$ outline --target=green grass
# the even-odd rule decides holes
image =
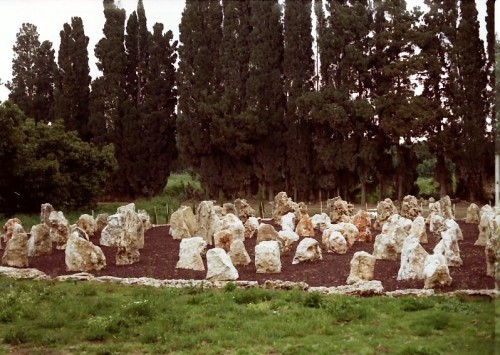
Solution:
[[[0,278],[0,353],[17,352],[56,353],[61,352],[90,353],[267,354],[334,354],[368,354],[382,352],[393,354],[493,354],[495,347],[495,301],[479,299],[433,297],[425,299],[376,297],[370,298],[355,298],[344,296],[329,296],[298,291],[274,291],[256,288],[240,290],[230,285],[219,291],[194,288],[178,289],[138,287],[80,282],[67,282],[31,281]]]

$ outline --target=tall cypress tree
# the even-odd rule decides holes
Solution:
[[[35,85],[34,108],[33,116],[38,120],[49,122],[54,118],[54,102],[55,78],[57,71],[57,66],[55,62],[55,54],[50,41],[43,41],[38,49],[34,67],[35,73]]]
[[[89,86],[91,81],[90,72],[88,61],[88,48],[89,39],[84,32],[83,20],[79,17],[72,17],[71,24],[65,23],[63,29],[60,33],[60,45],[58,53],[58,62],[59,66],[56,95],[56,116],[64,119],[64,123],[67,130],[75,130],[83,140],[90,141],[89,114],[89,104],[90,90]]]

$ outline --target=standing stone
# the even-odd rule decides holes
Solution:
[[[492,224],[495,217],[495,216],[494,212],[486,211],[481,216],[480,222],[478,227],[479,231],[478,239],[476,241],[474,245],[477,246],[486,246],[486,245],[492,234]]]
[[[153,226],[151,222],[151,218],[146,210],[138,210],[138,212],[137,213],[139,218],[142,222],[144,231],[146,231],[152,228]]]
[[[440,254],[444,256],[446,260],[448,266],[454,266],[458,267],[462,265],[463,262],[460,256],[460,253],[456,235],[453,230],[447,230],[441,233],[441,239],[439,243],[435,246],[434,250],[434,254]]]
[[[280,192],[275,196],[272,213],[273,217],[275,223],[279,224],[281,221],[281,217],[286,214],[290,212],[294,213],[298,222],[301,217],[301,213],[299,209],[299,205],[295,202],[291,201],[293,200],[287,196],[286,192]]]
[[[429,255],[425,260],[424,265],[424,288],[426,289],[438,287],[443,286],[451,285],[452,279],[450,276],[448,266],[446,260],[444,256],[440,254]]]
[[[400,215],[413,221],[414,219],[422,214],[422,208],[418,202],[417,198],[416,197],[411,195],[408,195],[403,198]]]
[[[346,284],[353,284],[360,281],[369,281],[373,280],[376,258],[372,255],[364,251],[355,252],[350,263],[350,273],[347,279]]]
[[[448,219],[455,219],[454,213],[453,211],[450,197],[447,195],[438,200],[441,206],[441,214],[443,218]]]
[[[170,230],[169,232],[173,239],[177,240],[194,236],[198,229],[195,217],[191,208],[187,206],[182,206],[172,214],[170,220]]]
[[[40,223],[44,223],[48,225],[49,225],[49,217],[51,213],[51,212],[55,211],[53,207],[50,203],[45,203],[41,205],[40,219]]]
[[[475,203],[471,203],[467,209],[465,222],[467,223],[474,224],[479,224],[480,221],[479,208]]]
[[[12,219],[7,220],[3,227],[3,231],[2,238],[3,242],[6,243],[11,239],[14,227],[17,224],[21,225],[21,223],[20,219],[16,218],[12,218]]]
[[[84,231],[89,237],[93,237],[96,231],[97,231],[97,227],[96,223],[94,219],[91,215],[86,214],[82,214],[84,215],[81,215],[76,223],[76,226]]]
[[[322,260],[322,252],[319,243],[315,239],[311,238],[303,238],[297,247],[295,255],[293,259],[292,264],[296,264],[308,261],[312,262]]]
[[[343,235],[339,231],[329,228],[323,231],[322,238],[322,243],[327,252],[330,253],[345,254],[347,251],[347,243]]]
[[[331,223],[347,222],[351,222],[351,212],[349,205],[346,201],[342,200],[340,196],[335,197],[335,198],[327,200],[327,209],[329,210],[330,214]]]
[[[222,230],[214,234],[214,244],[216,248],[223,248],[226,253],[229,252],[231,245],[233,241],[233,236],[231,231],[229,230]]]
[[[412,222],[408,219],[395,214],[390,217],[384,224],[382,228],[382,234],[390,235],[394,238],[396,250],[399,254],[401,251],[405,240],[408,236],[408,233],[411,228]]]
[[[106,258],[100,247],[95,245],[86,239],[81,237],[80,234],[85,234],[84,230],[80,229],[80,231],[74,230],[68,239],[65,251],[65,262],[67,271],[72,271],[85,272],[103,269],[106,265]]]
[[[183,238],[180,243],[179,255],[179,259],[176,265],[176,268],[185,269],[189,269],[197,271],[204,271],[205,267],[202,258],[202,254],[204,254],[206,249],[207,245],[206,241],[201,237]]]
[[[384,223],[393,215],[397,214],[398,212],[396,207],[393,202],[390,198],[386,198],[385,200],[379,202],[377,206],[377,217],[374,224],[374,228],[379,229],[381,229]]]
[[[280,221],[281,229],[284,230],[288,230],[295,231],[295,222],[296,218],[294,213],[290,212],[281,217],[281,223]]]
[[[209,250],[208,250],[206,255],[207,261],[207,272],[206,279],[213,281],[229,281],[236,280],[240,277],[230,258],[224,250],[220,248],[214,248]]]
[[[376,259],[393,260],[397,260],[398,254],[396,243],[394,236],[385,234],[380,234],[376,236],[374,244],[373,255]]]
[[[66,243],[69,237],[70,233],[70,226],[62,211],[52,211],[49,216],[49,231],[52,241],[56,243],[56,249],[60,250],[64,250],[66,246]]]
[[[264,223],[261,223],[259,227],[257,233],[257,239],[256,244],[258,244],[263,241],[270,241],[274,240],[278,241],[279,239],[279,235],[278,233],[272,225]]]
[[[221,230],[228,230],[232,233],[234,240],[244,240],[245,231],[245,227],[241,221],[236,215],[230,213],[225,215],[222,219],[222,223]]]
[[[447,229],[451,231],[455,234],[457,240],[459,241],[464,240],[463,234],[460,227],[457,222],[453,219],[446,219],[444,224],[446,229]]]
[[[432,218],[437,215],[438,216],[440,216],[444,221],[444,219],[442,216],[441,204],[439,202],[429,202],[429,206],[428,204],[429,210],[429,214],[426,219],[426,224],[432,225]],[[433,231],[431,228],[431,232]]]
[[[412,235],[416,236],[420,243],[428,243],[428,239],[426,230],[426,226],[424,218],[421,216],[419,216],[414,219],[408,235]]]
[[[263,241],[255,246],[255,265],[257,273],[280,273],[281,271],[280,248],[278,242],[274,240],[267,241]]]
[[[291,230],[282,230],[278,232],[278,239],[277,239],[280,244],[281,249],[281,253],[284,254],[288,253],[292,249],[293,243],[297,242],[300,238],[299,238],[298,234]]]
[[[16,223],[12,228],[12,234],[11,238],[7,242],[4,253],[2,259],[2,264],[8,266],[21,268],[25,268],[29,266],[28,257],[28,239],[27,235],[24,230],[20,224]]]
[[[236,240],[231,243],[231,245],[228,254],[234,266],[243,266],[248,265],[251,261],[251,259],[246,249],[242,240]]]
[[[250,217],[245,221],[244,225],[245,229],[244,236],[246,238],[253,238],[256,234],[257,231],[259,227],[259,220],[255,217]]]
[[[96,222],[97,231],[102,232],[105,227],[106,227],[108,223],[108,219],[109,215],[108,213],[100,213],[102,214],[98,214],[95,220]]]
[[[100,245],[110,247],[118,247],[123,239],[124,229],[124,214],[115,214],[108,217],[106,226],[102,229],[100,240]]]
[[[251,217],[255,217],[256,213],[255,211],[248,203],[245,199],[236,199],[234,204],[236,208],[239,219],[244,223]]]
[[[213,201],[201,201],[197,208],[196,219],[198,228],[197,235],[201,237],[205,240],[207,244],[212,245],[213,243],[213,237],[215,233],[219,232],[222,226],[221,220],[216,214],[214,206]]]
[[[342,234],[346,241],[347,248],[349,248],[354,244],[358,237],[359,233],[359,232],[355,225],[351,223],[341,222],[336,224],[332,224],[330,228],[339,232]]]
[[[410,237],[407,238],[403,246],[401,254],[401,259],[400,268],[398,272],[397,280],[407,280],[416,279],[420,280],[424,278],[423,271],[424,267],[424,263],[428,255],[424,248],[420,245],[418,237],[411,234],[410,233]]]
[[[136,247],[132,246],[119,246],[117,252],[115,259],[116,265],[130,265],[139,262],[140,258],[140,253],[138,249]]]
[[[49,227],[44,223],[32,226],[28,243],[28,256],[30,257],[43,255],[52,253],[52,242],[49,231]]]
[[[358,230],[358,235],[357,240],[363,242],[370,242],[373,240],[371,232],[371,220],[370,216],[368,212],[364,210],[360,210],[353,216],[353,223]]]
[[[485,249],[486,261],[486,272],[487,276],[491,276],[495,277],[496,284],[496,288],[498,291],[498,285],[500,277],[500,272],[499,268],[500,264],[500,215],[496,215],[495,220],[493,233],[487,242]]]
[[[488,204],[486,205],[485,205],[481,208],[479,213],[480,217],[481,218],[484,213],[495,213],[495,210]]]
[[[313,215],[311,219],[313,227],[315,230],[319,230],[321,232],[330,227],[331,223],[331,220],[329,216],[325,213],[320,213],[322,214],[317,214]]]
[[[120,246],[128,247],[132,247],[138,249],[142,249],[144,246],[144,226],[141,219],[136,212],[132,209],[126,209],[122,214],[124,215],[123,226],[124,232],[122,235],[122,241],[120,242]]]
[[[438,234],[446,229],[445,224],[445,219],[440,215],[435,214],[431,216],[429,227],[430,231],[435,234]]]
[[[305,213],[300,220],[296,227],[295,231],[299,236],[300,237],[314,237],[315,233],[314,234],[314,230],[310,216],[306,213]]]

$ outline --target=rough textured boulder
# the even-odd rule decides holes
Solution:
[[[457,239],[456,234],[453,230],[449,229],[441,233],[441,239],[438,243],[433,250],[434,254],[440,254],[444,256],[446,260],[448,266],[454,266],[458,267],[462,265],[463,262],[461,258]]]
[[[301,213],[299,209],[299,205],[295,202],[293,202],[291,198],[287,196],[286,192],[280,192],[275,196],[272,213],[273,217],[275,223],[279,224],[281,221],[281,217],[290,212],[294,213],[296,217],[296,221],[299,221],[301,217]]]
[[[124,214],[115,214],[108,217],[106,225],[102,231],[99,243],[103,246],[114,247],[118,247],[120,244],[123,237],[124,231],[123,227],[124,223]]]
[[[342,200],[340,196],[335,197],[335,198],[327,200],[327,209],[329,210],[331,223],[347,222],[351,222],[351,218],[352,212],[349,205],[346,201]]]
[[[321,232],[330,227],[331,223],[331,220],[329,216],[325,213],[320,213],[322,214],[317,214],[313,215],[311,219],[313,227],[315,230],[319,230]]]
[[[400,268],[398,272],[397,280],[407,280],[416,279],[420,280],[424,278],[423,271],[425,261],[428,255],[424,248],[420,245],[418,237],[411,234],[409,235],[411,236],[406,239],[402,249],[401,255],[401,259]]]
[[[28,243],[28,256],[33,257],[52,253],[52,242],[49,231],[49,227],[44,223],[32,226]]]
[[[245,227],[241,221],[236,215],[230,213],[228,214],[227,214],[223,217],[222,222],[221,230],[228,230],[232,233],[234,240],[244,240],[245,231]]]
[[[428,289],[433,288],[451,285],[452,279],[450,276],[448,266],[446,260],[444,256],[440,254],[434,254],[429,256],[425,259],[424,266],[424,288]]]
[[[242,222],[244,223],[251,217],[255,217],[256,213],[255,211],[248,203],[245,199],[236,199],[234,203],[235,206],[237,211],[237,215]]]
[[[259,227],[259,220],[255,217],[250,217],[245,221],[244,226],[245,230],[244,235],[245,238],[253,238],[255,235]]]
[[[446,229],[445,224],[445,220],[441,215],[435,214],[431,216],[429,225],[429,229],[432,233],[437,234],[438,234]]]
[[[109,215],[108,213],[100,213],[102,214],[98,214],[95,220],[97,229],[97,231],[101,231],[106,227],[108,223],[108,219]]]
[[[237,209],[233,203],[224,203],[222,207],[223,211],[223,215],[231,214],[236,215],[238,215]]]
[[[138,214],[139,219],[141,220],[143,225],[144,231],[146,231],[152,228],[153,226],[151,222],[151,218],[147,212],[146,210],[138,210],[137,214]]]
[[[12,235],[6,245],[4,253],[2,259],[2,264],[8,266],[22,268],[29,267],[28,256],[28,237],[24,230],[20,224],[16,223],[12,228]]]
[[[244,243],[242,240],[236,240],[231,243],[231,245],[228,254],[234,266],[243,266],[247,265],[251,262],[251,258],[246,250]]]
[[[64,250],[66,246],[66,243],[69,237],[70,233],[70,226],[62,211],[52,211],[50,214],[48,219],[49,223],[49,231],[52,241],[56,243],[56,249],[60,250]]]
[[[202,258],[202,256],[205,252],[207,245],[206,241],[201,237],[183,238],[180,243],[179,254],[179,259],[176,265],[176,268],[185,269],[189,269],[199,271],[204,271],[205,267]]]
[[[492,234],[493,229],[492,227],[495,216],[494,212],[486,211],[481,214],[480,222],[478,227],[479,231],[478,239],[476,241],[474,245],[479,246],[486,246],[486,245]]]
[[[486,205],[484,205],[480,210],[479,215],[480,213],[480,219],[484,213],[495,213],[495,210],[488,204]]]
[[[401,207],[401,211],[400,215],[413,221],[414,219],[422,214],[422,208],[418,201],[416,197],[411,195],[408,195],[403,198],[403,201]]]
[[[303,262],[309,261],[311,262],[315,261],[322,260],[322,254],[321,249],[319,243],[315,239],[311,238],[303,238],[299,243],[297,247],[295,255],[293,259],[292,264],[297,264]]]
[[[374,228],[379,229],[381,229],[384,223],[393,215],[398,213],[398,211],[392,200],[390,198],[386,198],[385,200],[379,202],[377,206],[377,217],[374,223]]]
[[[222,222],[215,212],[213,201],[201,201],[197,208],[196,216],[196,220],[198,228],[196,235],[201,237],[205,240],[207,244],[212,245],[213,243],[213,238],[214,234],[220,231],[222,226]]]
[[[22,224],[19,218],[11,218],[4,224],[3,229],[2,239],[4,243],[6,243],[11,239],[14,227],[17,224],[21,225]]]
[[[73,231],[68,239],[65,251],[65,262],[67,271],[72,271],[85,272],[103,269],[106,265],[106,259],[100,247],[95,245],[82,236],[86,234],[83,229],[77,228],[77,230]]]
[[[284,254],[288,253],[292,249],[293,243],[297,242],[301,238],[299,238],[298,234],[291,230],[283,230],[278,232],[278,242],[280,243],[281,253]]]
[[[459,241],[464,240],[463,234],[460,227],[457,222],[453,219],[446,219],[444,224],[446,229],[451,231],[451,232],[455,234],[457,240]]]
[[[331,228],[327,228],[329,229],[324,230],[322,236],[322,242],[323,246],[328,253],[346,254],[347,250],[347,243],[343,235],[338,231]]]
[[[471,203],[467,209],[465,221],[466,223],[475,224],[479,224],[480,221],[479,208],[475,203]]]
[[[40,223],[44,223],[48,225],[49,225],[49,217],[51,212],[55,211],[53,207],[50,203],[45,203],[41,205],[40,219]]]
[[[410,229],[409,234],[410,235],[416,236],[420,243],[428,243],[428,239],[426,229],[425,219],[421,216],[417,216],[413,221]]]
[[[296,227],[295,231],[299,236],[300,237],[314,237],[315,232],[312,223],[310,216],[306,213],[302,215],[302,216]]]
[[[294,213],[290,212],[281,217],[281,223],[280,221],[281,229],[284,230],[288,230],[295,231],[295,229],[296,217]]]
[[[170,220],[170,232],[169,232],[173,239],[179,239],[188,238],[194,236],[198,229],[197,223],[191,207],[186,206],[182,206],[172,214]]]
[[[393,260],[397,260],[398,252],[395,239],[393,235],[380,234],[376,236],[374,244],[373,255],[376,259]]]
[[[432,221],[433,216],[439,216],[444,219],[442,216],[441,204],[439,202],[429,202],[428,209],[429,207],[429,214],[426,219],[426,224],[432,225]],[[431,231],[432,233],[432,228]]]
[[[257,273],[280,273],[281,271],[280,248],[278,242],[274,240],[267,241],[263,241],[255,246],[255,265]]]
[[[399,254],[401,251],[405,240],[408,236],[408,233],[411,228],[412,222],[408,219],[395,214],[390,217],[384,224],[382,228],[382,234],[390,235],[394,238],[396,250]]]
[[[233,242],[233,235],[231,231],[229,230],[222,230],[214,234],[214,244],[216,248],[221,248],[227,253],[230,249]]]
[[[353,217],[353,223],[358,230],[358,234],[357,241],[366,242],[370,242],[373,240],[371,232],[371,220],[370,216],[368,212],[364,210],[359,210]]]
[[[126,246],[119,246],[117,252],[115,259],[116,261],[116,265],[128,265],[136,263],[140,261],[140,253],[138,249],[132,246],[124,247]]]
[[[76,223],[76,226],[81,229],[86,233],[88,237],[93,237],[95,233],[97,230],[97,225],[94,219],[91,215],[86,214],[82,214],[84,215],[81,215]]]
[[[354,244],[358,237],[359,233],[359,232],[355,225],[351,223],[341,222],[336,224],[332,224],[330,228],[337,231],[341,233],[345,239],[347,244],[347,248],[349,248]]]
[[[455,219],[450,197],[447,195],[438,200],[441,206],[441,214],[443,218],[448,219]]]
[[[118,208],[118,212],[124,215],[123,226],[124,232],[122,236],[122,239],[119,245],[129,248],[131,247],[135,248],[140,249],[144,247],[144,226],[139,216],[135,211],[135,206],[132,208],[127,208],[120,211],[120,208]]]
[[[374,270],[376,259],[373,255],[363,251],[355,252],[350,263],[350,273],[347,279],[346,284],[354,284],[360,281],[369,281],[373,279],[374,274]]]
[[[278,241],[279,239],[279,235],[275,228],[271,225],[270,224],[262,223],[261,225],[260,223],[257,233],[257,239],[256,244],[258,244],[262,242],[263,241],[271,241],[273,240]]]
[[[499,290],[500,272],[500,215],[496,215],[493,225],[494,225],[494,229],[492,234],[487,243],[485,248],[486,260],[486,275],[495,277],[496,283],[496,289]]]
[[[214,248],[207,251],[206,255],[207,261],[207,272],[206,279],[213,281],[228,281],[237,280],[239,276],[238,272],[232,263],[231,259],[223,249],[219,248]]]

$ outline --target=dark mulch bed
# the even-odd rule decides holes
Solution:
[[[138,277],[149,277],[159,279],[205,279],[206,272],[179,269],[175,268],[178,258],[180,241],[172,239],[168,232],[169,226],[158,226],[147,231],[145,237],[145,247],[141,250],[140,261],[134,265],[120,266],[115,265],[116,248],[101,247],[107,259],[107,267],[99,272],[94,272],[95,276]],[[354,253],[358,251],[373,252],[373,243],[356,242],[345,255],[323,253],[323,261],[292,265],[294,251],[281,257],[282,265],[282,272],[278,274],[257,274],[254,262],[244,267],[237,267],[240,280],[254,280],[262,283],[267,280],[303,281],[312,286],[337,286],[344,285],[350,270],[350,261]],[[453,281],[451,286],[442,288],[443,292],[466,289],[494,289],[494,278],[486,276],[486,268],[484,247],[473,246],[478,236],[478,226],[457,221],[461,228],[465,239],[459,242],[460,251],[463,262],[462,267],[450,267],[450,273]],[[381,281],[386,291],[417,288],[423,288],[423,281],[396,281],[400,261],[377,260],[374,278]],[[52,276],[71,274],[65,270],[64,251],[54,250],[51,255],[30,258],[30,267],[36,268]],[[253,261],[256,237],[244,240],[247,251]],[[430,253],[438,240],[428,231],[429,244],[422,244],[426,250]],[[99,245],[99,236],[94,236],[91,240],[94,244]],[[321,243],[321,233],[317,233],[315,238]],[[381,231],[372,230],[373,236],[377,235]]]

